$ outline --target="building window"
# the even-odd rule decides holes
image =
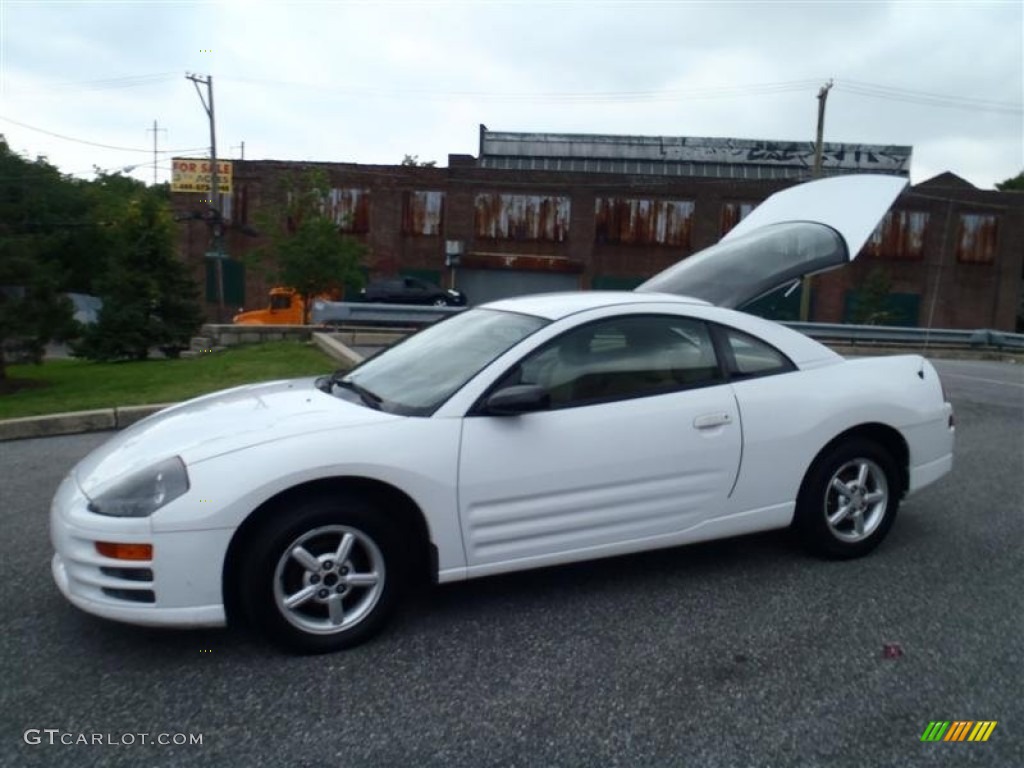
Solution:
[[[960,214],[956,245],[956,257],[959,262],[968,263],[991,263],[995,260],[997,229],[997,216],[993,214]]]
[[[480,193],[475,198],[475,233],[478,238],[564,242],[568,237],[570,214],[570,199],[566,197]]]
[[[639,199],[605,197],[595,199],[595,243],[640,245],[653,244],[689,248],[693,219],[694,203],[689,201]]]
[[[756,202],[725,202],[722,206],[720,228],[720,235],[724,236],[755,208],[757,204]]]
[[[402,230],[404,235],[420,235],[433,236],[440,235],[443,229],[444,207],[444,193],[440,191],[405,191],[403,195]]]
[[[369,191],[365,189],[349,188],[336,188],[330,190],[328,205],[331,218],[338,224],[341,231],[350,234],[366,234],[369,230]]]
[[[924,254],[924,239],[929,220],[929,214],[925,212],[901,211],[889,211],[874,231],[864,247],[864,255],[876,258],[899,260],[921,260]]]

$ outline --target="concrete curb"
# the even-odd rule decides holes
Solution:
[[[98,431],[122,429],[175,403],[165,403],[152,405],[125,406],[76,412],[69,412],[0,420],[0,441],[65,435]],[[351,368],[363,361],[363,356],[329,333],[314,333],[312,337],[315,344],[342,367]],[[354,340],[377,343],[392,343],[397,335],[371,334],[348,334]]]
[[[122,429],[175,403],[164,403],[151,405],[125,406],[77,412],[70,412],[0,420],[0,441],[53,436],[99,431]]]
[[[313,342],[318,348],[337,362],[343,367],[353,368],[364,360],[363,356],[352,349],[340,340],[336,334],[322,333],[317,332],[312,335]]]

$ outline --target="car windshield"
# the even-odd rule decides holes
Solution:
[[[429,415],[487,365],[520,341],[547,324],[547,320],[529,315],[485,309],[474,309],[459,314],[429,327],[362,364],[341,381],[354,384],[379,399],[383,410],[406,415]]]

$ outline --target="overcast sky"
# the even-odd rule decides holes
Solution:
[[[159,180],[169,179],[169,149],[192,149],[197,156],[209,145],[208,120],[187,72],[213,75],[219,157],[238,158],[243,140],[246,158],[398,164],[406,152],[445,166],[448,153],[478,154],[478,124],[494,130],[721,137],[813,141],[818,87],[830,77],[836,80],[827,102],[826,141],[913,145],[912,182],[949,170],[984,188],[1024,170],[1024,2],[734,2],[374,2],[64,2],[0,0],[0,129],[13,149],[31,159],[42,154],[67,173],[89,177],[93,165],[109,171],[138,164],[131,175],[152,181],[153,120],[158,120]],[[69,139],[127,148],[107,149]]]

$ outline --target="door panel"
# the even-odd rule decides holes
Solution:
[[[680,532],[721,512],[738,470],[741,440],[738,410],[730,385],[721,385],[509,417],[472,415],[464,420],[460,465],[460,512],[469,566],[488,564],[536,556],[566,553],[566,561],[575,559],[571,551]]]

